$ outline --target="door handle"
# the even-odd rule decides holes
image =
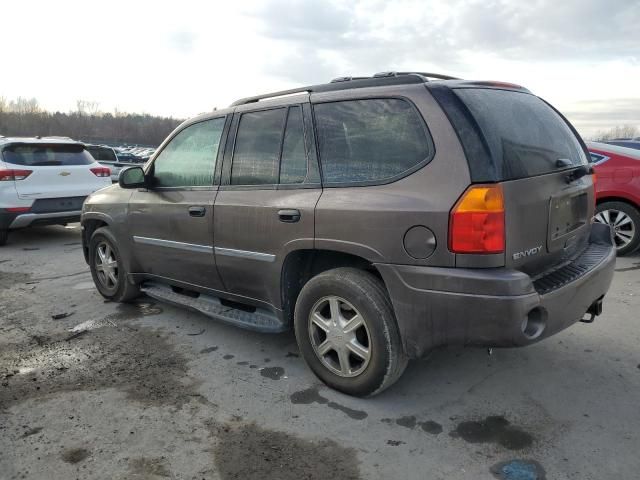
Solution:
[[[193,217],[204,217],[206,213],[206,208],[202,206],[192,206],[188,208],[189,215]]]
[[[295,209],[282,209],[278,211],[279,220],[286,223],[294,223],[300,221],[301,214],[299,210]]]

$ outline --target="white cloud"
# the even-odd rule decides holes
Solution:
[[[54,2],[24,0],[3,5],[3,24],[0,30],[3,70],[0,82],[0,97],[37,97],[47,108],[65,110],[73,108],[77,99],[96,100],[104,110],[118,109],[184,117],[229,104],[233,99],[271,90],[289,88],[304,83],[322,83],[336,76],[369,74],[391,70],[420,70],[445,72],[466,78],[503,80],[521,83],[562,109],[586,136],[619,121],[640,124],[640,113],[626,105],[638,105],[640,22],[640,9],[634,0],[537,0],[529,2],[488,0],[394,1],[336,1],[254,0],[239,2],[201,2],[190,0],[174,3],[114,0],[102,3],[65,0]]]

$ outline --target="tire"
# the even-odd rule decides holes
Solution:
[[[117,302],[129,302],[137,298],[140,294],[139,286],[131,283],[127,280],[127,271],[124,265],[114,236],[107,227],[102,227],[95,230],[91,237],[89,245],[89,264],[94,283],[98,291],[105,298]],[[100,269],[98,263],[104,263],[110,267]],[[115,260],[116,263],[114,268],[110,260]],[[105,262],[101,255],[107,257]],[[109,273],[113,273],[112,277]]]
[[[312,278],[302,289],[296,303],[294,317],[295,334],[300,351],[306,363],[319,379],[329,386],[348,395],[363,397],[376,395],[396,382],[407,366],[408,359],[404,351],[390,299],[382,282],[370,273],[352,268],[336,268],[322,273]],[[338,328],[333,318],[338,318],[343,328]],[[356,314],[362,319],[362,326],[352,328],[359,323]],[[326,351],[327,344],[332,346]],[[359,352],[357,356],[352,349]],[[342,356],[337,352],[342,350]]]
[[[8,240],[8,230],[1,229],[0,232],[0,246],[5,246]]]
[[[636,250],[640,244],[640,213],[637,208],[623,202],[612,201],[602,203],[597,205],[595,219],[599,223],[609,224],[612,228],[618,256],[623,256]]]

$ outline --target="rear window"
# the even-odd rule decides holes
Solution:
[[[587,164],[588,160],[576,136],[563,118],[541,99],[531,94],[504,90],[480,89],[455,89],[455,93],[467,107],[478,124],[487,143],[495,165],[498,180],[508,180],[545,174],[558,170]]]
[[[27,145],[22,144],[20,145],[11,145],[4,148],[3,152],[3,158],[5,162],[15,165],[34,166],[57,166],[88,165],[94,163],[93,157],[86,151],[82,145],[45,145],[41,144]]]
[[[324,184],[355,184],[380,183],[391,180],[427,161],[433,155],[433,147],[424,123],[413,106],[406,101],[399,99],[366,99],[316,104],[314,108]]]
[[[117,158],[113,150],[109,148],[99,147],[86,147],[87,150],[95,160],[100,161],[107,161],[116,162]]]

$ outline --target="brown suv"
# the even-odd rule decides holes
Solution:
[[[500,347],[528,345],[557,332],[584,318],[598,315],[613,275],[615,254],[608,225],[593,224],[594,190],[586,147],[572,126],[551,106],[520,86],[496,82],[465,81],[434,74],[387,73],[365,78],[340,78],[330,83],[239,100],[229,108],[202,115],[183,123],[168,137],[145,167],[132,167],[121,173],[118,184],[95,193],[85,201],[82,218],[84,249],[97,289],[108,299],[128,302],[143,292],[152,297],[188,307],[225,322],[266,333],[294,328],[300,351],[314,373],[332,387],[356,396],[376,395],[400,377],[410,358],[418,358],[437,346],[455,344]]]

